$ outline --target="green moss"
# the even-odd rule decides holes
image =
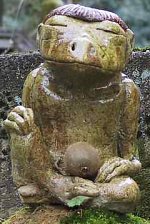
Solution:
[[[86,210],[81,210],[66,218],[61,221],[61,224],[150,224],[150,221],[146,220],[134,215],[130,214],[124,215],[126,214],[119,214],[114,212],[108,211],[102,211],[98,209],[88,209]]]
[[[44,223],[67,224],[150,224],[150,219],[149,221],[134,215],[130,214],[124,215],[126,214],[119,214],[114,212],[97,209],[88,209],[84,210],[80,209],[72,211],[73,210],[67,210],[63,208],[59,208],[55,207],[54,208],[50,207],[38,207],[34,209],[26,207],[21,209],[12,216],[7,220],[2,223],[3,224],[40,224]]]
[[[148,46],[143,48],[139,47],[134,48],[133,52],[134,50],[134,52],[139,51],[144,52],[148,50],[150,50],[150,46]]]

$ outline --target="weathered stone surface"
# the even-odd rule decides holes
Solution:
[[[150,181],[149,183],[150,177],[150,51],[145,51],[147,52],[134,52],[130,61],[125,71],[125,73],[131,77],[139,87],[141,92],[141,99],[140,120],[137,145],[139,150],[139,154],[140,160],[142,163],[143,168],[139,175],[138,174],[135,178],[139,184],[141,189],[141,202],[137,209],[137,214],[139,214],[144,217],[144,216],[150,218]]]
[[[139,175],[138,174],[135,178],[138,184],[140,184],[141,194],[141,201],[139,205],[138,206],[136,211],[137,215],[141,215],[139,216],[150,218],[150,167],[148,168],[142,169]]]
[[[0,99],[2,102],[1,106],[2,110],[0,119],[6,119],[6,113],[8,110],[16,105],[16,101],[14,99],[15,96],[21,96],[22,86],[27,74],[43,61],[38,53],[26,53],[28,54],[20,55],[16,54],[14,55],[10,55],[0,56],[0,93],[1,91]],[[149,51],[145,52],[135,52],[132,57],[125,71],[139,86],[141,90],[142,95],[141,99],[142,101],[141,110],[140,127],[138,136],[140,137],[140,141],[146,145],[148,145],[150,136],[149,132],[150,118],[149,120],[150,112],[149,92],[150,86],[149,74],[150,62],[150,52]],[[10,215],[12,209],[19,205],[19,200],[17,194],[14,190],[14,186],[12,182],[9,156],[9,149],[7,148],[2,150],[2,145],[0,148],[1,173],[0,173],[3,178],[1,182],[1,202],[1,212],[0,217],[5,217]],[[138,182],[142,187],[142,202],[139,209],[139,214],[142,215],[141,211],[145,211],[146,216],[148,217],[150,212],[150,198],[149,200],[150,191],[146,184],[150,178],[149,169],[149,164],[150,158],[148,157],[150,154],[150,150],[149,146],[143,148],[143,145],[140,149],[140,159],[145,167],[147,175],[142,176],[142,172],[138,178]],[[1,126],[0,131],[0,136],[2,140],[7,138],[5,132]],[[143,189],[145,189],[146,197],[143,193]],[[5,160],[5,165],[3,165],[3,160]],[[13,97],[8,100],[7,97]],[[142,183],[145,183],[143,187]],[[8,198],[10,199],[8,202]]]
[[[12,55],[1,55],[0,58],[0,80],[1,78],[0,85],[0,90],[5,92],[6,90],[11,92],[11,96],[19,95],[21,94],[22,87],[27,74],[36,67],[43,61],[39,53],[35,52],[36,53],[30,53],[19,55],[17,53]],[[8,93],[4,94],[7,96]]]
[[[125,74],[132,78],[139,87],[141,92],[141,99],[140,118],[140,122],[138,136],[139,140],[137,144],[139,148],[139,154],[141,162],[143,167],[150,167],[150,51],[145,51],[147,52],[134,52],[130,61],[125,71]]]
[[[13,178],[23,203],[34,204],[44,203],[55,204],[68,205],[68,201],[79,196],[87,196],[84,202],[85,206],[104,208],[124,213],[133,211],[139,200],[140,191],[138,185],[131,177],[139,172],[141,168],[141,164],[135,156],[135,150],[133,145],[137,136],[140,101],[140,97],[139,90],[131,79],[127,78],[121,73],[125,66],[133,49],[134,36],[132,31],[122,22],[117,15],[111,13],[74,4],[69,4],[55,10],[38,27],[38,42],[41,55],[44,59],[44,63],[31,72],[28,76],[23,87],[22,106],[18,106],[12,109],[3,123],[10,136],[11,155]],[[90,156],[87,165],[85,152],[82,160],[80,155],[84,152],[80,150],[76,156],[77,162],[68,160],[73,165],[69,171],[65,167],[65,153],[68,147],[80,148],[81,144],[74,143],[81,143],[86,150],[98,151],[98,155],[99,161]],[[62,174],[56,168],[61,164],[64,172],[67,170],[67,174]],[[89,174],[84,176],[84,172],[89,170]],[[95,169],[92,163],[97,163]],[[78,169],[80,163],[78,172],[70,172]],[[93,19],[89,23],[89,16]],[[67,13],[69,9],[69,17]]]

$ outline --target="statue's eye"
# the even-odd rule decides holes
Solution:
[[[106,29],[96,28],[96,30],[100,30],[108,33],[117,34],[119,35],[120,33],[118,31],[110,30]]]
[[[65,24],[59,24],[55,23],[57,24],[52,23],[54,24],[49,24],[50,26],[54,26],[61,27],[59,26],[63,27],[67,27],[67,25]]]

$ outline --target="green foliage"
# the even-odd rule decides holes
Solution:
[[[54,9],[62,5],[63,5],[63,4],[62,0],[45,0],[41,1],[41,3],[43,18],[47,13],[48,15],[49,11]]]
[[[5,4],[4,22],[4,26],[9,27],[7,28],[12,29],[17,28],[17,29],[26,31],[29,33],[36,29],[39,23],[42,21],[46,14],[47,14],[52,10],[57,7],[63,4],[63,1],[61,0],[36,0],[32,1],[28,0],[24,0],[24,2],[21,9],[20,9],[18,18],[19,19],[15,20],[15,17],[18,12],[18,8],[20,3],[20,0],[12,0],[10,1],[6,1]]]
[[[101,210],[99,209],[89,209],[87,210],[81,210],[75,213],[69,217],[62,220],[61,223],[62,224],[150,224],[150,221],[146,221],[146,220],[139,217],[135,216],[131,214],[126,214],[128,215],[122,214],[118,214],[114,212]]]
[[[72,208],[71,207],[79,206],[85,202],[83,201],[85,201],[90,197],[82,196],[79,196],[75,197],[73,199],[69,200],[68,201],[67,203],[68,207]]]
[[[150,45],[149,31],[150,23],[150,0],[110,0],[92,0],[94,1],[88,0],[75,0],[71,2],[78,2],[86,6],[95,7],[101,9],[103,9],[117,13],[128,25],[132,29],[135,34],[136,40],[136,47],[142,47]],[[24,0],[24,3],[17,21],[16,22],[14,18],[17,13],[17,9],[20,2],[20,0],[13,0],[9,1],[4,1],[5,5],[4,19],[4,25],[8,27],[13,29],[15,27],[25,31],[30,34],[35,30],[37,26],[42,20],[47,13],[52,9],[60,5],[64,2],[66,3],[66,0],[36,0],[32,1],[28,0]]]
[[[143,48],[139,47],[135,47],[133,51],[135,52],[138,51],[142,52],[149,51],[150,51],[150,46],[146,47],[141,47]]]
[[[118,8],[117,13],[121,16],[122,14],[122,17],[127,23],[135,33],[136,37],[136,41],[137,45],[142,46],[150,45],[149,44],[149,35],[150,17],[150,1],[148,0],[132,0],[132,4],[130,0],[126,0],[125,2],[124,0],[124,6]]]

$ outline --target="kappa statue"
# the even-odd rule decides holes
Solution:
[[[110,12],[86,7],[75,4],[68,4],[60,7],[50,12],[38,28],[38,41],[40,52],[45,62],[28,75],[24,85],[22,100],[24,105],[15,107],[8,115],[4,125],[10,136],[13,178],[23,202],[28,204],[37,203],[61,204],[66,205],[68,201],[78,196],[87,196],[87,200],[82,205],[109,209],[124,213],[132,211],[135,207],[140,197],[139,187],[131,177],[141,169],[141,164],[135,156],[135,150],[134,143],[137,135],[139,111],[139,91],[133,81],[121,73],[125,66],[133,49],[134,37],[133,33],[127,26],[122,19],[115,14]]]

